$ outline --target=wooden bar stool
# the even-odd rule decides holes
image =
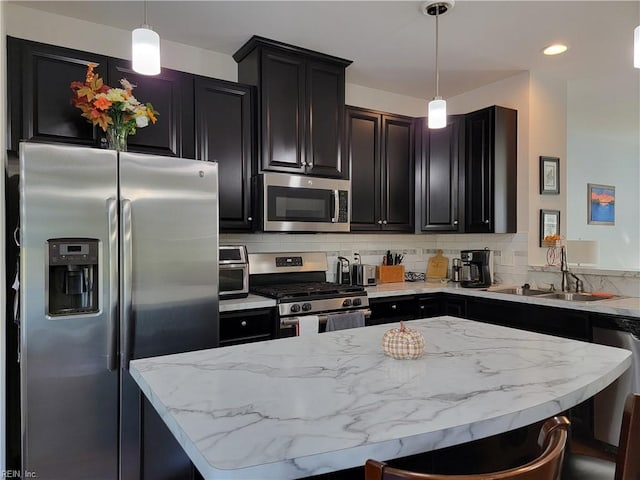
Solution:
[[[640,393],[632,393],[627,397],[623,414],[619,445],[615,463],[610,461],[582,454],[570,454],[569,459],[569,466],[562,480],[640,480]]]
[[[548,419],[542,426],[538,442],[541,449],[540,455],[530,462],[518,467],[491,473],[456,475],[451,475],[420,473],[391,467],[384,463],[373,460],[367,460],[365,467],[365,480],[505,480],[509,479],[520,480],[559,480],[561,475],[564,452],[567,440],[570,423],[566,417],[561,416]]]

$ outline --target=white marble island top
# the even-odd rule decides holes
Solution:
[[[243,345],[131,361],[130,372],[205,479],[275,479],[298,478],[363,465],[367,457],[383,460],[436,449],[528,425],[568,409],[595,394],[619,376],[631,364],[629,351],[449,317],[439,317],[406,323],[424,333],[427,353],[419,360],[395,360],[382,354],[381,339],[389,324]]]

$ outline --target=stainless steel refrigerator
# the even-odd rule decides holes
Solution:
[[[126,480],[140,478],[141,439],[144,428],[141,393],[127,371],[130,359],[215,347],[218,343],[218,230],[217,165],[213,163],[70,146],[24,143],[20,144],[20,304],[22,468],[24,476],[32,472],[40,479]]]

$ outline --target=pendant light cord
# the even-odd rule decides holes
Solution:
[[[144,24],[147,25],[148,25],[147,16],[147,0],[144,0]]]
[[[436,22],[436,27],[435,60],[435,69],[436,97],[439,97],[439,20],[438,22],[439,14],[439,5],[436,8],[436,16],[435,14]]]

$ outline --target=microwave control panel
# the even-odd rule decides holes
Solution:
[[[338,201],[339,205],[338,218],[337,223],[348,223],[348,191],[341,190],[338,192],[339,196]]]

